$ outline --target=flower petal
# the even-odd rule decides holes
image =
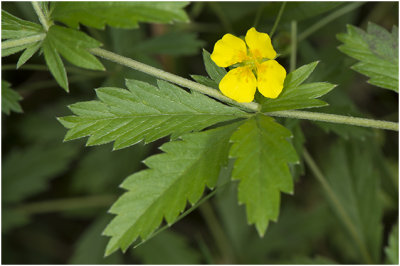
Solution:
[[[241,39],[231,34],[225,34],[222,39],[216,42],[211,58],[218,66],[223,67],[227,67],[240,62],[244,61],[247,57],[247,50],[245,42]]]
[[[283,84],[286,77],[286,71],[277,61],[273,60],[269,60],[257,66],[257,86],[260,93],[264,96],[270,98],[277,98],[281,92],[283,88]]]
[[[272,43],[271,45],[271,40],[268,34],[259,32],[253,27],[247,31],[245,38],[246,43],[251,53],[254,57],[259,59],[263,58],[274,59],[276,56],[276,52],[273,48]]]
[[[223,78],[219,84],[219,88],[224,95],[238,102],[249,102],[253,101],[257,83],[256,79],[254,75],[249,67],[239,67],[229,71]]]

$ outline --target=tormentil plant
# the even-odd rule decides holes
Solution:
[[[57,118],[67,130],[65,141],[88,137],[87,146],[106,144],[112,142],[114,150],[126,148],[140,142],[149,143],[168,136],[171,140],[160,147],[162,153],[151,156],[144,161],[147,169],[129,175],[120,186],[127,191],[112,205],[109,212],[116,215],[103,232],[110,238],[104,255],[109,255],[119,249],[125,252],[135,241],[143,242],[175,223],[215,194],[218,189],[227,184],[219,182],[220,173],[230,161],[234,163],[229,182],[238,181],[238,202],[245,205],[248,223],[254,225],[259,235],[264,236],[271,221],[278,221],[282,193],[294,194],[293,167],[305,161],[315,173],[332,201],[337,201],[308,152],[294,147],[293,133],[273,117],[283,117],[398,131],[398,123],[392,122],[333,114],[305,111],[299,109],[323,107],[328,104],[319,98],[337,86],[326,81],[306,82],[317,66],[318,60],[296,68],[297,23],[293,20],[291,27],[290,66],[287,72],[279,62],[271,40],[285,7],[283,3],[270,36],[255,27],[250,27],[243,39],[228,33],[215,43],[212,53],[203,50],[204,65],[209,77],[193,75],[193,81],[100,48],[102,43],[77,28],[79,24],[100,29],[106,25],[124,28],[136,27],[141,22],[170,23],[174,21],[188,22],[188,18],[183,9],[188,3],[180,2],[145,3],[61,2],[48,4],[33,1],[32,5],[42,25],[20,19],[2,9],[2,52],[4,57],[22,51],[16,68],[22,67],[36,52],[42,53],[49,70],[63,90],[69,91],[68,78],[61,56],[77,67],[101,71],[105,69],[99,58],[151,75],[158,79],[156,86],[139,80],[126,79],[126,88],[104,87],[96,89],[97,100],[79,102],[68,106],[73,114]],[[369,77],[371,84],[398,92],[397,27],[390,33],[375,24],[369,24],[367,32],[353,26],[348,26],[348,32],[337,36],[344,43],[338,49],[360,61],[354,66],[355,70]],[[7,82],[2,82],[2,106],[5,113],[22,111],[18,103],[21,99]],[[357,247],[367,263],[379,262],[361,242]],[[154,15],[144,16],[140,9],[151,9]],[[101,17],[96,14],[110,8],[105,4],[112,5],[113,12],[104,12]],[[163,220],[168,224],[159,229]],[[355,239],[359,238],[359,232],[354,232]],[[346,210],[337,210],[343,215]],[[61,21],[65,26],[57,25]]]

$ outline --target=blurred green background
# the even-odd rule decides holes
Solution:
[[[62,143],[66,131],[55,118],[70,114],[66,106],[75,102],[95,99],[94,89],[103,86],[124,87],[124,78],[132,78],[154,83],[154,77],[102,60],[107,70],[102,72],[79,69],[66,63],[70,84],[70,94],[60,89],[46,68],[43,57],[36,55],[21,69],[15,70],[18,54],[2,58],[2,78],[23,96],[23,114],[2,115],[2,264],[84,264],[123,263],[178,264],[221,263],[302,264],[365,263],[355,250],[356,246],[325,196],[325,192],[306,166],[293,167],[296,184],[294,196],[282,195],[281,212],[278,222],[271,224],[264,238],[259,238],[254,227],[247,225],[244,207],[237,204],[235,182],[222,189],[208,202],[176,224],[136,249],[131,249],[125,254],[118,252],[106,258],[102,257],[108,240],[100,234],[112,217],[106,211],[123,191],[118,186],[126,176],[143,169],[142,159],[159,152],[158,148],[167,138],[145,146],[140,144],[118,151],[112,151],[112,145],[85,147],[84,140]],[[295,144],[300,152],[305,145],[345,204],[352,206],[355,197],[354,207],[364,209],[366,221],[377,218],[382,227],[382,234],[365,240],[375,252],[372,256],[375,263],[385,263],[384,250],[392,227],[398,219],[398,133],[394,132],[304,121],[277,119],[293,131]],[[82,27],[82,30],[103,43],[103,48],[187,78],[192,74],[205,75],[201,49],[212,51],[214,43],[228,32],[241,36],[256,23],[258,32],[270,32],[282,2],[193,2],[185,8],[192,22],[167,25],[143,24],[137,29],[125,30],[108,27],[104,30]],[[359,2],[355,9],[331,19],[326,25],[298,40],[297,67],[318,60],[321,62],[309,80],[326,81],[339,85],[323,98],[331,105],[317,111],[398,121],[398,96],[391,91],[378,88],[367,83],[367,78],[349,68],[357,61],[339,52],[336,34],[346,32],[346,23],[365,29],[369,20],[389,30],[398,23],[398,2]],[[277,52],[283,54],[278,61],[288,69],[290,56],[284,54],[290,44],[290,21],[297,20],[300,35],[325,18],[339,13],[351,2],[288,2],[272,41]],[[354,176],[361,176],[377,184],[378,197],[374,198],[367,193],[353,194],[342,187]],[[14,15],[30,21],[39,21],[29,2],[2,2],[2,8]],[[230,170],[230,166],[221,175],[221,179],[229,178]]]

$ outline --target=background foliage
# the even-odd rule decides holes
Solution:
[[[291,142],[299,155],[307,149],[328,181],[325,186],[318,182],[319,176],[299,158],[284,158],[291,162],[301,160],[299,165],[289,166],[295,180],[288,179],[282,191],[291,192],[294,186],[294,195],[280,194],[280,214],[278,220],[275,214],[257,227],[261,232],[271,218],[264,238],[259,237],[254,227],[247,224],[245,207],[236,204],[247,200],[237,196],[237,186],[244,186],[241,182],[232,182],[220,189],[215,196],[167,230],[136,248],[104,258],[108,238],[100,235],[112,217],[107,210],[124,191],[117,187],[129,175],[156,179],[154,172],[167,156],[178,159],[187,153],[208,155],[205,164],[222,164],[203,151],[195,141],[221,138],[231,130],[229,126],[211,131],[195,139],[188,137],[181,142],[163,144],[169,139],[163,136],[178,134],[175,127],[159,135],[145,135],[147,145],[130,143],[117,144],[100,146],[86,147],[83,140],[62,143],[66,131],[55,117],[64,117],[64,125],[75,130],[66,137],[71,139],[89,135],[84,130],[79,131],[79,120],[98,118],[94,113],[83,111],[88,106],[112,103],[115,96],[136,102],[135,93],[117,88],[134,87],[135,83],[125,79],[141,80],[154,85],[147,88],[155,97],[171,97],[163,87],[174,91],[174,86],[163,82],[159,83],[152,77],[106,61],[101,62],[85,50],[103,44],[103,48],[185,77],[192,75],[199,82],[215,88],[224,71],[207,63],[214,44],[227,31],[241,36],[258,20],[258,31],[270,32],[282,3],[200,2],[188,4],[180,2],[168,6],[139,3],[108,7],[96,6],[97,12],[76,14],[73,9],[85,10],[74,2],[50,7],[49,15],[58,21],[41,45],[22,47],[26,50],[3,50],[2,72],[2,247],[3,263],[75,263],[79,264],[128,263],[248,263],[322,264],[343,263],[396,263],[398,246],[398,134],[394,132],[288,119],[276,119],[294,134]],[[292,2],[287,4],[273,39],[275,48],[283,55],[278,59],[288,70],[290,43],[290,22],[297,20],[299,36],[297,66],[306,65],[290,81],[308,89],[310,95],[300,95],[301,101],[295,104],[282,96],[279,106],[263,104],[266,111],[275,111],[286,104],[291,108],[299,108],[303,105],[326,106],[319,109],[324,112],[361,116],[394,121],[398,120],[398,97],[393,91],[399,80],[393,79],[393,73],[398,71],[398,57],[381,52],[396,44],[398,19],[398,3],[358,3],[357,7],[342,13],[351,4],[338,2],[310,3]],[[9,23],[3,23],[6,13],[2,13],[2,38],[19,38],[21,24],[26,30],[25,35],[41,35],[42,29],[30,3],[2,3],[2,9],[20,19],[9,17]],[[190,112],[193,120],[207,98],[178,90],[186,101],[193,101],[192,110],[177,103],[171,106],[161,102],[153,108]],[[232,155],[249,146],[241,147],[242,135],[259,127],[274,127],[276,123],[255,118],[241,125],[234,135]],[[213,187],[219,174],[218,182],[225,182],[232,176],[240,180],[240,171],[231,162],[218,173],[208,173],[209,180],[198,180],[204,187]],[[216,122],[226,121],[242,116],[241,112],[221,107],[218,117],[213,114],[195,125],[200,129]],[[115,141],[119,134],[108,136],[100,135],[87,140],[93,145]],[[122,186],[129,190],[135,189],[134,178],[128,178]],[[224,141],[211,144],[222,153],[227,152]],[[282,128],[280,136],[263,136],[262,140],[291,135]],[[315,25],[339,13],[317,30],[311,31]],[[373,43],[377,36],[386,40],[381,48]],[[194,170],[197,162],[188,161],[186,167]],[[72,119],[67,104],[75,114],[85,114]],[[314,68],[318,60],[318,65],[306,81],[308,69]],[[145,162],[151,169],[137,173],[146,167],[141,162],[150,156]],[[96,93],[100,100],[76,104],[72,103],[95,99]],[[116,132],[136,135],[135,130]],[[265,157],[253,142],[255,152]],[[339,85],[333,90],[331,85],[320,80]],[[274,166],[280,163],[270,160],[269,165]],[[126,192],[123,197],[132,197],[132,193]],[[282,153],[291,148],[282,146]],[[119,212],[117,205],[111,212]],[[181,191],[170,191],[174,196]],[[354,54],[354,44],[359,49]]]

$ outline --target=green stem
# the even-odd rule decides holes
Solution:
[[[234,256],[234,252],[229,248],[231,247],[230,242],[225,234],[223,229],[216,216],[211,204],[209,202],[205,202],[199,209],[206,222],[211,233],[219,250],[222,255],[223,261],[222,263],[226,263],[229,264],[233,263]]]
[[[261,106],[255,102],[247,103],[239,103],[221,94],[219,91],[212,88],[162,70],[153,67],[123,56],[98,48],[88,50],[93,54],[121,65],[137,70],[156,77],[195,91],[205,94],[229,104],[235,105],[248,111],[255,112],[260,112]],[[301,111],[280,111],[276,112],[265,113],[268,115],[312,120],[352,125],[357,126],[371,127],[398,131],[398,123],[376,120],[337,115],[321,113]]]
[[[342,8],[339,9],[320,20],[316,23],[300,34],[299,33],[298,40],[299,42],[305,39],[312,34],[326,25],[332,21],[345,14],[359,7],[365,3],[363,2],[356,2],[347,5]]]
[[[291,23],[291,47],[290,66],[290,72],[294,71],[296,67],[297,51],[297,21],[294,21],[294,19]]]
[[[92,54],[117,63],[131,68],[145,73],[156,77],[193,90],[205,94],[222,101],[228,103],[238,106],[249,111],[258,111],[261,106],[254,102],[248,103],[239,103],[223,95],[217,90],[173,74],[153,67],[139,62],[129,58],[121,56],[117,54],[104,50],[100,48],[94,48],[89,50]]]
[[[271,30],[269,36],[270,34],[270,38],[272,38],[273,34],[274,34],[277,27],[279,23],[285,7],[286,6],[286,2],[283,2],[281,6],[278,14],[272,29]]]
[[[342,220],[344,224],[360,250],[361,253],[365,260],[368,264],[372,264],[373,262],[371,257],[364,242],[358,232],[359,232],[349,216],[345,210],[344,206],[341,203],[334,191],[331,187],[329,183],[325,178],[321,171],[318,167],[313,159],[305,148],[303,152],[304,159],[306,163],[316,178],[320,183],[327,194],[326,194],[332,203],[333,206],[336,210],[339,216]]]
[[[39,5],[39,2],[31,2],[34,9],[36,13],[39,18],[39,20],[46,32],[49,30],[50,24],[44,14],[42,10]]]
[[[42,33],[43,34],[39,34],[21,38],[17,39],[7,40],[2,42],[1,45],[1,49],[7,49],[16,47],[28,44],[35,43],[39,41],[42,41],[46,36],[46,34]]]
[[[312,112],[306,111],[289,110],[285,111],[280,111],[264,113],[267,115],[281,117],[293,118],[311,120],[316,121],[320,121],[333,123],[346,124],[356,126],[375,128],[390,130],[394,131],[398,131],[398,123],[394,122],[361,118],[355,117],[332,114]]]
[[[116,197],[113,195],[103,195],[99,196],[82,197],[62,199],[52,200],[33,203],[28,204],[17,207],[16,210],[23,212],[30,215],[34,214],[43,213],[64,211],[82,209],[87,208],[102,207],[106,207],[111,205],[115,201]]]

